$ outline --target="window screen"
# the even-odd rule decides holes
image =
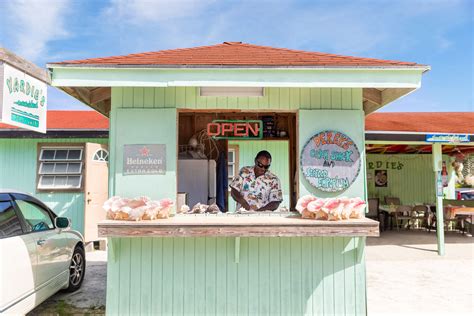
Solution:
[[[82,163],[83,148],[79,147],[69,147],[51,148],[45,147],[41,149],[39,159],[39,174],[38,189],[80,189],[82,181],[83,161]]]

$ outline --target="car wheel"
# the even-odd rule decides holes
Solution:
[[[70,273],[69,274],[69,285],[66,291],[70,292],[74,292],[80,288],[84,278],[86,265],[85,256],[84,250],[79,246],[75,248],[72,256],[69,268]]]

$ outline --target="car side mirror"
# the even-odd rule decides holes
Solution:
[[[70,222],[69,218],[63,217],[56,217],[55,220],[55,226],[58,228],[62,229],[69,228],[71,223]]]

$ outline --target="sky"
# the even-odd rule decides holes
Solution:
[[[351,0],[316,1],[256,0],[252,1],[208,0],[0,0],[0,45],[43,67],[49,62],[98,57],[216,44],[226,41],[239,41],[254,44],[356,56],[416,62],[431,66],[432,70],[423,76],[422,86],[419,90],[384,107],[379,111],[404,112],[474,111],[474,54],[473,50],[474,34],[474,0],[373,0],[369,1]],[[77,100],[54,88],[48,88],[48,105],[50,109],[63,109],[68,110],[89,109]]]

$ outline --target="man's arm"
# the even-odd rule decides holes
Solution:
[[[282,201],[274,201],[270,202],[266,205],[257,210],[258,211],[272,211],[276,210],[279,206],[281,202]]]
[[[250,210],[250,206],[247,202],[242,196],[239,191],[238,192],[235,188],[231,187],[231,195],[234,200],[247,210]]]

